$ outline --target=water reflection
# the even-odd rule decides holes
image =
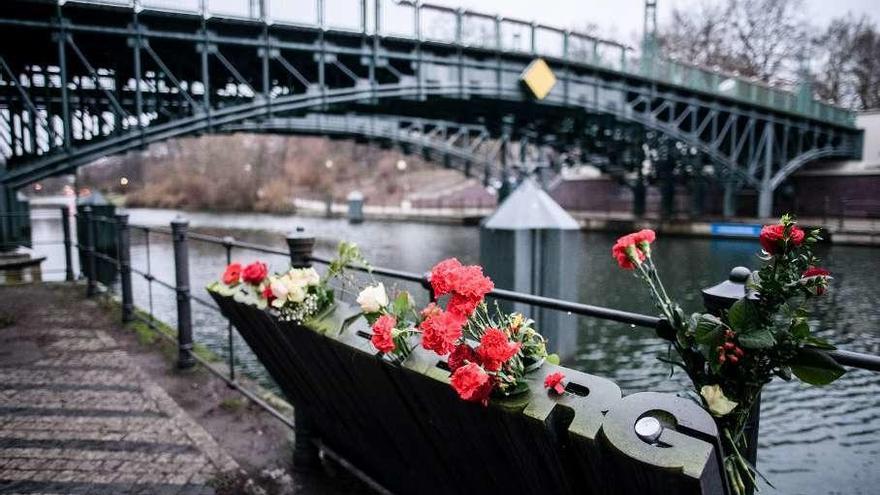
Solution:
[[[880,480],[880,374],[862,371],[850,371],[832,387],[818,388],[777,381],[768,386],[763,403],[759,468],[772,478],[780,493],[875,493]],[[284,234],[300,225],[317,235],[317,253],[330,256],[340,238],[357,242],[372,263],[421,273],[443,257],[456,256],[466,262],[478,262],[478,231],[471,227],[428,225],[399,222],[369,222],[353,226],[342,220],[250,214],[186,213],[194,230],[223,235],[232,235],[241,240],[285,248]],[[840,246],[820,248],[819,253],[834,274],[831,293],[816,303],[816,325],[824,335],[849,350],[880,354],[880,287],[876,279],[880,259],[874,249]],[[577,354],[567,365],[615,380],[627,394],[643,390],[680,392],[688,388],[682,373],[668,379],[669,369],[655,359],[668,348],[650,330],[594,319],[581,318]],[[701,309],[700,289],[720,282],[734,265],[756,267],[756,242],[662,237],[656,243],[657,264],[672,295],[690,312]],[[596,232],[583,235],[583,253],[579,300],[586,303],[639,312],[655,313],[645,288],[630,273],[621,271],[608,254],[616,236]],[[149,262],[147,255],[147,240],[142,231],[132,232],[132,266],[143,271],[148,266],[159,279],[172,281],[173,271],[170,239],[164,235],[151,234]],[[195,295],[206,296],[203,287],[218,276],[226,260],[223,247],[192,241],[190,271]],[[221,354],[225,354],[226,324],[214,311],[194,305],[195,338]],[[130,209],[130,223],[165,227],[177,213],[171,210]],[[151,305],[158,317],[175,325],[175,302],[169,290],[154,286]],[[34,220],[34,239],[58,239],[58,220]],[[254,374],[264,373],[242,341],[236,341],[238,365]],[[258,258],[268,260],[275,270],[286,266],[286,257],[236,251],[234,259],[245,262]],[[142,277],[134,277],[135,303],[146,309],[151,304],[150,291]],[[39,248],[49,255],[48,266],[63,267],[60,247]],[[425,293],[417,286],[407,286],[423,299]]]

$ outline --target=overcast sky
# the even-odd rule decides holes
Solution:
[[[637,45],[641,38],[644,10],[644,0],[427,0],[427,2],[452,7],[460,7],[479,12],[530,21],[556,27],[578,30],[592,24],[599,26],[598,35],[631,45]],[[857,16],[867,16],[880,25],[880,0],[803,0],[803,18],[818,28],[824,28],[830,19],[851,13]],[[269,17],[276,22],[296,22],[314,24],[317,13],[315,0],[267,0]],[[328,26],[358,29],[360,20],[360,0],[325,0],[325,21]],[[383,0],[383,31],[412,35],[412,10],[408,7],[395,6],[394,0]],[[250,0],[208,0],[209,9],[213,15],[248,15]],[[685,8],[705,2],[724,2],[728,0],[658,0],[658,23],[662,26],[669,21],[674,7]],[[149,6],[198,11],[199,0],[141,0],[142,4]],[[449,32],[443,35],[452,37],[453,17],[423,18],[423,25],[435,29],[445,26]],[[110,0],[123,3],[128,0]],[[372,13],[368,20],[372,26]]]
[[[521,18],[559,27],[575,28],[593,23],[600,26],[601,34],[626,43],[632,43],[636,36],[640,37],[643,23],[644,0],[429,0],[434,3],[499,14],[503,16]],[[868,15],[876,22],[880,22],[880,0],[804,0],[805,18],[813,25],[824,26],[830,18],[842,16],[849,12],[859,16]],[[658,0],[658,23],[662,26],[669,18],[673,9],[677,7],[683,8],[689,5],[696,5],[705,0]]]

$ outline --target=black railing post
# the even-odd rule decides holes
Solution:
[[[96,234],[92,208],[86,205],[83,209],[86,236],[85,245],[83,250],[86,258],[85,270],[84,271],[87,278],[87,297],[93,297],[97,292],[97,272],[95,252],[95,244]]]
[[[294,417],[295,429],[294,452],[293,456],[296,467],[302,469],[307,469],[317,466],[320,462],[318,449],[315,440],[313,421],[309,414],[301,404],[294,404]],[[315,238],[304,231],[303,227],[297,227],[295,231],[288,234],[286,238],[290,255],[292,268],[306,268],[311,266],[311,259],[315,243]]]
[[[133,320],[134,312],[131,273],[130,250],[130,232],[127,213],[116,214],[117,228],[117,243],[118,261],[120,276],[120,281],[122,304],[122,322],[127,323]]]
[[[192,368],[195,364],[195,360],[192,354],[193,348],[189,269],[187,237],[188,221],[181,217],[177,217],[171,223],[175,268],[178,326],[178,348],[179,352],[178,363],[178,369],[185,369]]]
[[[305,232],[303,227],[297,227],[295,231],[288,234],[286,238],[290,254],[292,267],[297,268],[306,268],[311,266],[311,259],[315,243],[315,238]]]
[[[61,218],[61,225],[63,233],[63,243],[65,255],[65,281],[73,281],[75,277],[73,269],[72,256],[72,239],[70,227],[70,221],[69,210],[67,206],[63,206],[60,208]]]
[[[233,326],[231,320],[227,320],[228,350],[229,381],[234,382],[236,378],[235,373],[235,360],[233,330]],[[223,238],[223,245],[225,249],[227,267],[232,261],[232,245],[236,240],[231,236],[227,236]],[[234,388],[232,384],[228,384],[229,388]]]

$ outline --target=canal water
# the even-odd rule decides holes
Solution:
[[[820,388],[776,380],[763,393],[758,467],[777,487],[777,494],[876,494],[880,485],[880,374],[853,369],[831,386]],[[285,249],[284,234],[298,225],[317,235],[316,253],[331,256],[339,240],[356,241],[373,265],[423,272],[441,259],[455,255],[464,262],[478,263],[479,234],[476,227],[373,221],[353,226],[342,220],[251,214],[189,213],[185,214],[194,230]],[[876,249],[844,246],[822,246],[819,253],[835,276],[828,296],[816,302],[814,327],[842,349],[880,354],[880,258]],[[646,390],[677,393],[687,389],[684,375],[679,372],[669,379],[669,369],[655,358],[667,348],[650,330],[589,318],[580,318],[577,353],[566,365],[616,381],[626,394]],[[700,289],[722,281],[734,265],[757,266],[756,241],[661,237],[653,250],[667,288],[690,312],[701,309]],[[645,288],[630,273],[621,271],[608,254],[616,236],[603,233],[584,233],[579,294],[580,302],[645,313],[654,313]],[[135,269],[149,270],[160,279],[173,282],[174,276],[170,237],[160,234],[149,235],[149,258],[144,232],[134,229],[132,237],[132,262]],[[225,250],[218,246],[194,241],[190,243],[191,277],[195,295],[207,297],[203,287],[219,276],[225,266]],[[152,308],[157,317],[174,325],[176,318],[174,293],[155,284],[151,291],[142,277],[134,276],[135,303],[142,308]],[[194,308],[195,338],[226,357],[227,324],[218,314],[197,304]],[[131,224],[166,227],[178,213],[172,210],[128,209]],[[60,222],[45,211],[35,210],[33,225],[34,241],[58,240]],[[268,383],[263,370],[241,340],[235,341],[237,367]],[[232,259],[243,262],[261,259],[269,262],[272,269],[282,270],[288,261],[283,257],[236,250]],[[59,245],[36,247],[48,255],[47,270],[64,267]],[[422,299],[426,295],[416,286],[407,286]],[[386,285],[401,285],[386,279]]]

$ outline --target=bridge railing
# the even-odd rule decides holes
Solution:
[[[313,27],[325,30],[355,32],[383,37],[403,38],[470,48],[520,53],[532,56],[542,56],[562,62],[570,62],[643,77],[650,80],[838,124],[852,126],[855,120],[854,112],[812,99],[812,95],[802,95],[737,75],[659,57],[640,60],[631,47],[584,33],[506,17],[411,0],[322,0],[306,1],[274,0],[74,0],[68,3],[108,4],[213,17],[248,19],[262,22]]]

